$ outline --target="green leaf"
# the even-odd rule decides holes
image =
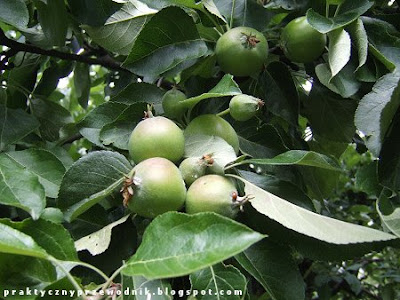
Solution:
[[[38,219],[46,204],[45,191],[42,185],[40,184],[38,176],[26,169],[6,154],[0,154],[0,189],[2,192],[0,195],[0,203],[2,204],[14,206],[29,212],[33,219]]]
[[[322,33],[327,33],[339,28],[343,27],[351,23],[371,8],[374,3],[373,1],[365,0],[347,0],[342,4],[340,5],[334,17],[330,18],[321,15],[314,10],[310,8],[307,12],[307,19],[311,26],[317,30]]]
[[[398,133],[400,129],[400,116],[397,114],[393,120],[387,135],[385,137],[381,151],[378,163],[378,175],[380,184],[394,191],[400,191],[400,138]]]
[[[30,236],[23,233],[11,227],[4,224],[0,223],[0,252],[21,255],[30,256],[34,257],[47,259],[48,255],[45,250],[38,245]]]
[[[259,187],[294,204],[312,211],[316,210],[312,201],[300,188],[293,184],[287,181],[282,180],[276,176],[270,175],[260,175],[256,173],[248,171],[240,170],[238,171],[240,176]]]
[[[348,26],[348,30],[351,37],[351,39],[358,53],[358,59],[359,63],[357,69],[355,70],[357,70],[365,64],[367,60],[368,50],[368,37],[362,19],[359,18],[354,22]]]
[[[270,159],[250,159],[244,160],[233,165],[235,166],[247,164],[274,165],[291,165],[310,166],[330,170],[336,171],[340,171],[341,169],[337,162],[329,157],[319,153],[311,151],[295,150],[289,150]]]
[[[151,19],[144,27],[137,38],[129,55],[122,66],[136,74],[144,76],[153,79],[187,60],[196,59],[206,54],[207,50],[207,46],[200,38],[192,18],[181,9],[177,7],[169,7],[162,10],[152,17]]]
[[[112,229],[117,226],[125,222],[131,215],[128,215],[104,227],[100,230],[81,238],[75,242],[75,247],[77,251],[87,250],[94,256],[102,253],[107,250],[109,244],[110,246]]]
[[[355,124],[359,130],[365,134],[366,138],[366,144],[369,150],[377,157],[379,156],[385,136],[395,114],[400,105],[400,74],[396,73],[385,75],[379,79],[373,87],[371,92],[364,96],[359,103],[359,105],[355,114]]]
[[[239,136],[240,146],[241,152],[254,158],[271,158],[285,151],[289,150],[286,146],[280,133],[278,132],[277,128],[269,124],[266,124],[260,127],[257,121],[250,125],[251,122],[246,122],[246,126],[248,123],[250,126],[247,127],[242,125],[242,122],[236,129]]]
[[[5,87],[0,87],[0,105],[6,105],[7,103],[7,91]]]
[[[74,71],[74,84],[76,95],[77,98],[79,103],[83,108],[87,108],[90,92],[91,84],[91,80],[89,72],[90,72],[90,67],[88,64],[84,63],[77,62]]]
[[[311,128],[314,135],[320,136],[326,139],[338,142],[350,142],[355,134],[354,115],[357,105],[356,101],[349,99],[344,99],[337,95],[332,93],[321,85],[314,83],[313,87],[308,98],[304,99],[305,113],[307,118],[311,124]]]
[[[1,288],[0,292],[4,297],[4,293],[6,290],[19,289],[27,290],[25,288],[35,289],[33,288],[41,289],[44,287],[57,280],[57,273],[55,268],[50,262],[43,259],[30,256],[25,256],[14,254],[0,253],[0,276]],[[22,299],[11,295],[11,290],[10,293],[6,298],[11,299]],[[31,297],[24,297],[23,300],[31,299],[35,299],[35,296]]]
[[[289,11],[302,9],[308,6],[308,2],[310,1],[304,0],[276,0],[268,2],[265,5],[266,8],[273,9],[278,9],[276,10],[283,9]]]
[[[17,108],[26,109],[27,100],[28,96],[34,89],[36,83],[37,75],[40,65],[44,59],[39,55],[22,52],[18,52],[12,61],[14,63],[15,67],[11,69],[8,73],[7,80],[7,93],[8,97],[7,106],[11,108]]]
[[[352,292],[356,295],[360,295],[363,289],[361,281],[353,274],[346,272],[344,276],[345,281],[346,281],[350,288]]]
[[[100,139],[103,145],[107,146],[112,144],[114,147],[125,150],[128,150],[128,144],[129,138],[133,130],[136,126],[143,118],[144,113],[147,109],[146,103],[136,103],[126,107],[126,109],[112,122],[107,124],[101,129],[100,134]]]
[[[135,0],[131,0],[126,3],[106,20],[104,25],[100,27],[84,26],[83,27],[94,41],[108,50],[123,55],[128,55],[130,52],[135,41],[141,30],[153,14],[157,12],[141,2]]]
[[[232,146],[228,144],[225,140],[217,136],[197,135],[192,135],[188,136],[185,136],[185,152],[184,157],[197,157],[201,158],[204,155],[211,154],[213,159],[215,163],[223,168],[229,163],[233,162],[236,158],[236,154]]]
[[[264,8],[261,4],[255,1],[249,0],[239,0],[235,1],[221,0],[215,1],[206,1],[209,8],[211,4],[218,10],[218,14],[224,17],[230,28],[242,26],[250,27],[260,31],[263,31],[266,27],[273,14],[268,10]]]
[[[63,278],[57,280],[46,286],[42,291],[47,293],[42,297],[42,295],[38,296],[35,300],[51,300],[60,299],[61,295],[62,296],[70,298],[74,298],[70,294],[75,295],[77,294],[76,288],[67,277],[63,277]],[[57,296],[53,295],[56,293],[53,291],[58,291],[59,295]],[[67,295],[64,293],[67,292]]]
[[[137,122],[141,120],[144,114],[143,109],[143,102],[154,104],[157,115],[163,112],[161,104],[163,93],[159,88],[154,85],[143,83],[131,83],[109,101],[93,109],[78,125],[80,133],[91,142],[101,147],[104,147],[102,140],[106,143],[115,143],[115,146],[126,150],[128,140],[126,139]],[[123,130],[119,131],[117,126],[122,126]],[[128,115],[133,112],[133,116]]]
[[[382,188],[379,184],[377,170],[377,161],[374,161],[370,163],[359,168],[358,169],[355,175],[355,184],[356,188],[370,195],[374,196],[378,196]]]
[[[320,82],[332,91],[338,94],[344,98],[348,98],[358,92],[361,86],[361,84],[354,75],[355,69],[354,65],[351,60],[337,75],[333,77],[330,69],[329,68],[328,64],[321,64],[316,66],[315,71]]]
[[[67,76],[71,73],[73,69],[74,63],[70,61],[61,61],[57,63],[50,59],[50,66],[46,69],[44,71],[39,81],[36,86],[34,92],[35,96],[39,96],[48,97],[54,92],[58,85],[60,78],[63,78]]]
[[[40,149],[35,149],[31,148],[26,150],[20,151],[10,152],[3,154],[5,155],[19,165],[19,167],[27,170],[34,174],[38,177],[39,181],[43,186],[47,197],[57,198],[58,192],[61,182],[61,181],[66,169],[65,168],[59,159],[50,152],[46,150]]]
[[[305,183],[307,188],[308,195],[312,198],[321,201],[328,198],[332,196],[332,192],[337,186],[338,182],[340,178],[341,172],[326,169],[303,166],[298,168]]]
[[[303,300],[305,297],[305,289],[304,282],[296,264],[293,259],[291,254],[287,248],[274,243],[270,239],[266,239],[247,249],[235,257],[245,270],[251,274],[264,288],[272,299],[289,300]]]
[[[71,221],[117,189],[121,187],[126,175],[130,172],[131,168],[130,164],[124,156],[116,152],[106,151],[95,151],[83,157],[72,165],[63,178],[61,185],[58,200],[57,198],[58,207],[64,210],[66,220]]]
[[[61,47],[65,45],[65,40],[68,28],[68,15],[66,7],[64,0],[53,0],[44,2],[40,0],[35,0],[34,2],[38,12],[38,19],[46,37],[53,46],[57,46]]]
[[[23,28],[27,27],[29,20],[29,13],[26,5],[23,0],[2,0],[0,4],[0,21],[9,24],[18,28]]]
[[[263,235],[253,231],[245,226],[232,220],[213,213],[202,213],[193,215],[171,212],[159,216],[148,226],[144,234],[142,242],[135,255],[128,260],[121,274],[128,275],[141,275],[149,279],[175,277],[186,275],[209,266],[213,265],[237,254],[264,237]]]
[[[202,3],[207,11],[221,20],[225,22],[226,22],[226,20],[224,16],[222,16],[221,12],[220,12],[215,3],[214,0],[203,0]]]
[[[390,198],[390,192],[385,189],[380,196],[376,204],[377,210],[382,221],[389,230],[398,237],[400,238],[400,208],[393,207]]]
[[[256,80],[251,81],[250,85],[248,88],[248,93],[265,101],[265,105],[274,115],[278,116],[295,126],[297,125],[299,101],[298,100],[298,94],[289,68],[284,64],[280,62],[273,62],[268,65],[267,69],[262,72]]]
[[[61,224],[57,224],[41,219],[34,221],[31,219],[27,219],[22,222],[11,222],[5,219],[2,223],[15,229],[22,233],[27,235],[34,239],[35,242],[50,255],[58,260],[69,261],[78,261],[78,258],[74,243],[69,233]]]
[[[210,78],[214,76],[218,72],[216,68],[216,56],[214,55],[210,55],[203,58],[199,59],[197,63],[193,65],[193,66],[186,69],[181,73],[181,82],[184,82],[190,78],[190,77],[197,76],[204,78]],[[200,31],[200,34],[202,34],[202,38],[206,40],[206,38]],[[216,33],[217,32],[213,29],[212,28],[212,33]],[[220,37],[217,33],[217,36],[216,40]]]
[[[50,152],[58,158],[64,166],[66,170],[67,169],[74,163],[72,162],[74,162],[69,153],[63,147],[55,145],[49,144],[47,144],[44,148]]]
[[[394,71],[393,70],[390,65],[390,63],[394,64],[398,69],[400,66],[400,40],[399,31],[391,24],[384,21],[367,17],[361,17],[368,35],[368,39],[370,43],[370,49],[375,56],[379,59],[379,53],[385,58],[380,58],[383,63],[385,60],[390,61],[384,63],[390,71]]]
[[[351,50],[351,42],[350,35],[343,29],[339,29],[332,31],[328,34],[329,42],[329,64],[331,72],[332,77],[338,74],[348,62],[350,60]]]
[[[0,104],[0,140],[0,150],[3,150],[7,145],[13,144],[17,142],[38,128],[40,124],[38,122],[33,116],[27,113],[20,109],[10,109]]]
[[[78,125],[79,131],[84,137],[94,144],[101,147],[103,146],[100,138],[100,134],[103,127],[113,122],[118,119],[121,114],[126,110],[127,106],[128,105],[120,103],[114,102],[107,102],[95,108],[88,114],[85,117]]]
[[[217,299],[221,300],[228,299],[241,300],[246,293],[247,287],[247,279],[238,269],[231,265],[227,266],[221,263],[209,267],[191,274],[190,277],[190,281],[192,286],[192,290],[201,291],[208,291],[207,295],[197,295],[196,299],[203,300],[208,300]]]
[[[191,0],[142,0],[142,2],[147,4],[156,9],[162,9],[169,6],[178,6],[191,8],[195,9],[200,8],[200,4],[195,3],[199,1]]]
[[[370,44],[369,45],[369,50],[372,55],[380,62],[391,72],[395,71],[396,67],[396,65],[386,57],[385,57],[383,53],[378,50],[374,45]],[[377,80],[375,80],[371,82],[375,82]]]
[[[122,286],[124,291],[128,288],[133,291],[134,290],[138,291],[135,296],[124,296],[124,300],[147,300],[150,293],[152,299],[157,300],[171,300],[173,299],[171,295],[168,294],[171,292],[171,286],[168,281],[159,279],[153,280],[149,280],[144,277],[140,276],[122,276]],[[146,295],[145,291],[149,291]],[[162,293],[159,292],[162,291]]]
[[[40,133],[43,139],[50,141],[57,141],[60,136],[60,131],[64,125],[73,123],[74,121],[69,111],[62,106],[54,102],[44,100],[37,98],[31,99],[31,106],[33,115],[35,116],[40,123]]]
[[[208,92],[200,95],[183,100],[182,104],[188,107],[194,107],[198,103],[203,100],[211,98],[218,98],[222,97],[238,95],[242,93],[237,83],[233,80],[233,76],[229,74],[225,74],[221,80],[219,81],[217,85]]]
[[[333,157],[340,159],[341,155],[345,152],[348,147],[348,143],[344,142],[334,142],[334,141],[322,138],[319,136],[315,137],[314,136],[312,141],[309,141],[310,149],[312,151],[313,151]]]
[[[256,186],[245,180],[241,179],[245,184],[245,193],[254,197],[250,202],[253,207],[260,213],[264,215],[285,227],[303,235],[328,243],[338,245],[365,243],[386,242],[392,241],[397,238],[390,234],[370,228],[341,221],[321,215],[312,212],[303,208],[299,207],[264,190]]]
[[[157,115],[163,113],[162,104],[162,99],[164,92],[160,88],[155,85],[150,84],[146,83],[139,83],[135,82],[130,84],[110,99],[110,101],[122,103],[130,105],[139,102],[145,102],[154,105],[154,108]]]
[[[107,19],[114,13],[121,9],[122,4],[116,2],[112,0],[67,0],[73,16],[77,19],[79,23],[86,24],[93,26],[100,26],[104,25]]]

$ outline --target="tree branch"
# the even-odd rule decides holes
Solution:
[[[119,62],[117,62],[110,57],[109,56],[105,56],[101,58],[96,58],[58,51],[56,50],[47,50],[37,47],[33,45],[20,43],[11,39],[7,38],[3,30],[0,27],[0,45],[7,46],[13,53],[22,52],[26,52],[38,54],[46,56],[55,57],[64,60],[81,62],[92,65],[100,65],[109,69],[120,71],[126,71],[126,69],[122,68]]]

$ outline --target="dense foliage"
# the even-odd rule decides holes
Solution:
[[[339,0],[235,0],[0,0],[0,297],[7,299],[105,299],[112,291],[120,299],[150,299],[139,291],[155,293],[151,299],[272,299],[276,300],[327,299],[400,299],[400,293],[400,86],[400,1]],[[135,165],[154,155],[169,158],[165,180],[151,172],[151,163],[137,169],[148,181],[135,177]],[[135,127],[162,118],[175,129],[174,133],[156,132],[161,125],[150,125],[139,138],[130,136]],[[218,174],[221,189],[212,181],[204,188],[194,180],[206,174]],[[191,211],[185,212],[183,180],[192,185]],[[203,205],[215,196],[221,200],[214,212],[203,212],[214,205]],[[171,206],[154,207],[168,195],[175,195]],[[45,297],[26,293],[27,287],[45,293]],[[70,296],[51,295],[56,290],[69,290]],[[297,18],[302,22],[299,27],[285,26]],[[135,290],[140,294],[135,296],[116,293]],[[139,199],[139,185],[145,186]],[[208,295],[194,295],[203,289]],[[74,292],[91,292],[80,296]]]

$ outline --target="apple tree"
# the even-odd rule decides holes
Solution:
[[[340,0],[36,0],[0,0],[0,297],[7,299],[247,299],[299,300],[306,299],[400,299],[400,289],[400,1]]]

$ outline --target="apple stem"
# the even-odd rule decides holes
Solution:
[[[230,108],[227,108],[227,109],[216,114],[216,116],[217,116],[221,117],[230,113]]]

